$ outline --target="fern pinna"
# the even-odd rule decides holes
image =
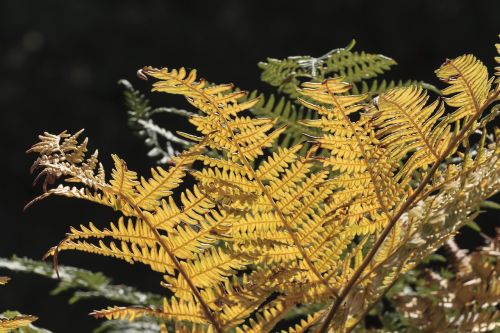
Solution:
[[[143,68],[140,73],[155,79],[153,91],[183,95],[200,113],[189,118],[201,135],[183,135],[195,143],[173,159],[169,169],[153,168],[151,178],[139,178],[118,156],[113,156],[114,167],[109,181],[96,153],[87,157],[87,139],[78,144],[79,134],[44,134],[29,151],[40,154],[34,166],[45,179],[46,192],[37,199],[57,195],[80,198],[108,206],[121,212],[123,217],[106,227],[93,225],[72,227],[66,237],[46,254],[55,257],[63,250],[78,250],[118,258],[131,263],[140,262],[163,274],[163,285],[172,292],[162,309],[139,307],[115,307],[93,312],[96,317],[133,319],[142,316],[154,316],[177,332],[271,332],[288,313],[301,308],[316,309],[289,328],[289,332],[319,331],[349,332],[397,278],[414,266],[472,219],[479,203],[499,190],[499,132],[494,138],[485,131],[494,117],[483,113],[498,100],[500,91],[497,78],[494,87],[483,64],[470,54],[445,62],[436,73],[449,86],[442,92],[448,98],[430,103],[424,88],[412,86],[388,90],[373,100],[364,95],[349,95],[351,85],[339,77],[301,84],[300,102],[318,115],[317,119],[304,120],[302,125],[317,128],[321,134],[313,138],[311,148],[301,155],[301,144],[269,151],[286,128],[275,126],[275,119],[251,117],[247,111],[259,102],[230,85],[209,85],[197,76],[196,71]],[[196,184],[180,193],[180,204],[172,195],[186,177],[193,177]],[[483,133],[477,145],[469,144],[469,138],[477,132]],[[61,179],[62,183],[55,187],[46,187]],[[453,109],[445,114],[446,104]]]

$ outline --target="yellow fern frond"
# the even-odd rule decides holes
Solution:
[[[291,164],[289,168],[285,170],[284,174],[279,177],[274,177],[266,186],[270,194],[274,198],[278,200],[282,198],[291,190],[295,188],[305,179],[313,164],[309,162],[304,162],[299,160],[292,164]]]
[[[241,164],[233,162],[229,160],[226,160],[218,158],[214,158],[202,155],[204,156],[198,156],[198,160],[202,161],[204,164],[210,167],[216,167],[224,171],[231,171],[241,175],[242,176],[250,176],[245,168]]]
[[[57,255],[60,252],[66,250],[74,250],[108,256],[127,261],[129,263],[140,262],[150,266],[152,270],[164,273],[174,274],[175,265],[161,247],[139,246],[133,242],[130,246],[127,242],[121,242],[119,247],[115,242],[111,242],[107,245],[104,241],[100,240],[95,244],[85,241],[72,241],[70,238],[62,242],[56,247],[54,247],[47,252],[45,257]]]
[[[443,94],[447,96],[446,103],[450,106],[459,108],[448,116],[448,122],[454,122],[472,116],[477,113],[480,112],[488,98],[491,86],[491,81],[489,80],[487,68],[477,59],[472,55],[468,54],[446,61],[436,72],[438,78],[450,86],[442,90]]]
[[[286,215],[291,215],[295,214],[302,209],[312,209],[312,207],[304,206],[304,203],[308,201],[308,199],[314,199],[314,196],[318,194],[317,188],[322,184],[328,175],[328,171],[322,171],[314,174],[309,177],[297,187],[292,189],[287,193],[284,194],[280,199],[276,201],[277,207]],[[300,220],[294,221],[292,225],[298,224]]]
[[[172,197],[170,197],[166,200],[162,200],[161,204],[153,218],[153,223],[156,228],[172,232],[174,228],[182,223],[187,223],[191,225],[198,225],[204,218],[204,217],[215,205],[207,196],[207,195],[200,191],[199,187],[195,185],[192,189],[187,189],[181,193],[181,201],[182,205],[180,208],[176,203]]]
[[[300,197],[300,192],[288,196],[288,201],[281,207],[277,204],[278,196],[271,193],[272,187],[265,184],[266,180],[262,169],[258,175],[251,163],[259,156],[263,155],[266,148],[270,147],[273,143],[286,128],[282,127],[268,133],[272,129],[271,123],[262,124],[260,120],[255,120],[251,130],[237,128],[234,124],[240,122],[250,123],[248,119],[240,119],[238,113],[254,105],[256,100],[239,103],[237,99],[244,95],[238,92],[233,92],[232,87],[227,85],[206,88],[203,79],[199,82],[192,81],[195,73],[191,72],[186,79],[186,72],[182,70],[176,71],[161,70],[145,67],[143,73],[159,79],[152,90],[183,94],[191,104],[200,109],[204,115],[199,118],[193,118],[199,129],[205,135],[206,145],[221,151],[233,162],[240,162],[246,170],[247,177],[242,177],[240,172],[223,171],[217,168],[210,169],[205,168],[201,171],[192,173],[195,177],[211,194],[217,196],[213,199],[224,207],[229,205],[233,209],[244,211],[250,209],[256,209],[265,212],[275,210],[283,227],[289,235],[302,258],[321,282],[322,278],[307,257],[305,252],[298,240],[290,222],[282,208],[286,208],[290,210],[297,205],[291,199]],[[280,169],[279,158],[270,160],[263,164],[263,169],[277,163],[278,165],[268,170],[267,177],[272,177],[271,182],[275,181],[276,192],[280,192],[280,188],[288,190],[286,187],[276,186],[277,177],[270,175]],[[249,244],[243,246],[251,252],[253,247]],[[299,179],[307,176],[299,174]],[[283,196],[288,191],[282,191]]]
[[[306,319],[302,319],[301,318],[300,323],[296,324],[288,329],[288,331],[282,330],[281,333],[304,333],[309,331],[309,329],[315,325],[317,325],[321,318],[324,313],[322,310],[311,315],[308,315]]]
[[[263,161],[256,171],[256,176],[263,180],[269,180],[275,177],[278,177],[278,175],[286,170],[289,164],[297,158],[296,154],[303,146],[299,144],[289,148],[278,148],[278,150],[268,157],[267,160]]]
[[[288,308],[287,304],[280,299],[277,299],[265,305],[263,309],[258,312],[255,319],[251,318],[248,325],[244,325],[236,329],[236,333],[261,333],[270,332],[285,313]]]
[[[127,320],[132,321],[138,318],[146,316],[169,321],[185,320],[195,323],[207,323],[202,310],[196,304],[179,301],[174,297],[172,297],[169,303],[165,298],[164,300],[162,310],[145,307],[134,306],[124,307],[110,307],[106,309],[94,311],[90,314],[96,318],[105,318],[109,320]]]
[[[196,254],[195,260],[189,260],[181,263],[190,281],[198,287],[203,288],[210,287],[219,282],[223,281],[229,276],[233,275],[239,270],[243,270],[249,262],[247,257],[243,255],[231,252],[229,248],[224,249],[211,247],[208,251],[200,254]],[[192,299],[191,293],[187,294],[183,291],[189,290],[186,279],[180,275],[176,278],[165,276],[167,283],[171,285],[170,289],[174,290],[179,298],[188,300]]]
[[[405,178],[419,168],[425,168],[437,161],[451,141],[452,135],[447,122],[438,122],[444,111],[444,106],[438,106],[438,100],[427,106],[428,97],[421,87],[413,87],[393,89],[379,96],[378,101],[378,108],[372,116],[373,123],[377,128],[376,134],[388,157],[398,162],[410,153],[411,155],[396,177],[398,179]]]
[[[375,138],[375,133],[371,124],[363,117],[358,121],[351,120],[351,115],[365,107],[361,103],[366,97],[362,95],[339,95],[348,92],[351,86],[340,78],[328,79],[322,83],[305,83],[300,91],[305,96],[318,104],[301,99],[300,101],[307,107],[317,111],[321,116],[320,122],[308,123],[312,126],[317,126],[329,133],[322,138],[317,139],[320,147],[326,149],[330,152],[330,156],[324,157],[318,157],[324,166],[341,175],[337,182],[329,182],[336,191],[333,197],[337,199],[342,196],[342,192],[348,192],[348,209],[354,213],[359,213],[360,206],[357,201],[366,200],[366,196],[372,198],[372,194],[375,194],[374,199],[371,203],[372,208],[358,215],[358,221],[350,221],[355,225],[363,221],[363,219],[367,214],[380,227],[390,219],[391,209],[398,203],[402,193],[393,176],[393,167],[384,155],[384,152]],[[362,184],[370,190],[360,189],[358,197],[353,197],[352,192],[355,187],[360,187],[356,184]],[[386,191],[394,195],[391,196],[385,195]],[[376,212],[380,209],[383,215]],[[346,177],[350,177],[349,181],[345,181]]]
[[[4,285],[7,284],[10,279],[9,277],[1,276],[0,277],[0,285]]]
[[[134,243],[140,246],[153,246],[157,240],[155,236],[147,224],[140,220],[134,221],[129,218],[126,224],[123,218],[119,218],[117,225],[111,222],[109,227],[102,230],[98,229],[91,221],[88,226],[80,225],[80,230],[74,227],[70,227],[70,233],[66,235],[66,239],[77,240],[75,239],[100,238],[110,237],[116,240]]]
[[[258,98],[244,102],[238,102],[246,93],[233,91],[232,85],[222,85],[207,87],[204,80],[196,81],[196,71],[191,71],[188,76],[184,69],[170,71],[166,69],[156,69],[149,67],[145,67],[142,72],[160,80],[153,84],[153,90],[170,93],[184,95],[190,103],[201,110],[207,116],[193,119],[198,128],[202,133],[207,135],[211,132],[209,146],[214,148],[228,151],[233,161],[245,159],[250,161],[263,154],[263,149],[271,146],[273,141],[283,132],[284,128],[278,129],[269,134],[264,134],[273,127],[271,122],[257,119],[235,117],[239,112],[250,108],[257,103]],[[246,128],[237,127],[243,123],[247,123]],[[253,133],[256,135],[248,135]]]
[[[181,182],[186,173],[186,167],[191,165],[196,159],[197,154],[199,154],[200,146],[195,146],[178,156],[172,158],[173,166],[166,170],[160,167],[151,170],[152,176],[149,180],[142,178],[141,179],[140,185],[136,186],[137,194],[134,198],[134,204],[146,210],[156,210],[160,204],[160,199],[172,194],[172,189],[176,188]]]
[[[220,240],[228,239],[230,236],[229,232],[232,224],[237,220],[234,215],[224,212],[219,213],[214,210],[209,214],[204,215],[199,224],[192,227],[190,226],[177,226],[172,233],[176,237],[168,237],[164,240],[168,243],[171,250],[177,257],[184,259],[195,259],[195,254],[214,245],[214,244]]]
[[[267,212],[257,212],[253,214],[245,214],[243,218],[238,219],[233,222],[231,230],[234,233],[248,233],[252,234],[256,232],[259,233],[271,232],[275,232],[279,228],[281,220],[275,213]]]
[[[37,317],[29,315],[19,315],[12,318],[0,318],[0,333],[6,333],[11,332],[16,329],[26,327],[32,322],[38,319]]]
[[[224,171],[217,168],[205,168],[201,171],[195,171],[191,173],[199,183],[199,185],[204,187],[213,199],[217,202],[221,201],[227,203],[228,199],[235,204],[237,208],[243,208],[257,199],[261,189],[256,184],[246,177],[241,176],[240,174],[229,171]]]
[[[113,154],[112,156],[114,163],[114,168],[112,172],[112,178],[110,181],[113,190],[117,193],[121,193],[128,196],[133,197],[135,194],[135,188],[138,184],[137,179],[137,173],[133,171],[128,170],[126,163],[116,155]]]

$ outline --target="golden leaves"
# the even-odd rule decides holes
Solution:
[[[323,133],[313,138],[313,147],[303,155],[303,146],[281,147],[268,154],[269,148],[276,144],[286,127],[275,128],[275,119],[255,119],[242,112],[252,107],[258,100],[243,100],[246,94],[230,85],[209,85],[202,79],[198,80],[196,71],[143,68],[142,73],[157,79],[152,90],[183,96],[201,112],[190,119],[202,137],[188,136],[198,143],[173,159],[170,168],[155,167],[147,180],[128,169],[124,161],[113,154],[114,166],[108,183],[95,153],[86,159],[87,139],[78,144],[78,134],[43,135],[30,151],[40,155],[34,166],[46,180],[47,185],[59,180],[63,183],[47,191],[41,198],[52,194],[85,199],[112,207],[124,215],[103,229],[98,223],[71,229],[66,238],[48,253],[54,255],[63,250],[78,250],[149,265],[151,269],[164,274],[164,284],[174,295],[162,309],[119,307],[95,312],[95,316],[118,319],[151,316],[164,320],[186,321],[194,324],[193,331],[222,331],[260,332],[271,331],[288,310],[306,302],[323,304],[337,298],[363,264],[368,252],[383,231],[389,230],[366,274],[360,274],[362,282],[353,284],[352,288],[366,288],[373,296],[408,266],[408,255],[418,259],[418,252],[399,253],[399,249],[424,228],[414,217],[431,224],[431,218],[443,219],[443,213],[429,209],[401,217],[401,224],[390,230],[386,227],[399,212],[427,168],[436,166],[455,151],[449,147],[465,138],[454,136],[451,130],[461,130],[452,123],[479,115],[492,100],[489,80],[483,65],[470,55],[446,62],[437,74],[451,85],[443,91],[448,95],[447,104],[459,109],[446,116],[443,102],[428,103],[427,93],[422,88],[410,87],[391,90],[379,96],[377,103],[366,103],[366,95],[349,95],[351,86],[337,77],[323,82],[305,83],[300,91],[303,105],[318,114],[318,119],[303,121],[305,125],[318,128]],[[303,332],[320,322],[324,313],[320,311],[299,322],[290,332]],[[491,157],[490,148],[481,148],[477,160],[467,159],[467,173]],[[370,305],[348,298],[343,315]],[[192,176],[195,184],[181,190],[178,199],[172,194]],[[439,177],[433,177],[433,189],[446,188]],[[430,189],[420,199],[438,198]],[[388,265],[399,254],[404,262]],[[177,323],[179,330],[184,332],[190,324]],[[450,171],[446,182],[452,182],[456,174]]]
[[[440,120],[444,112],[444,106],[437,101],[427,105],[428,95],[419,87],[396,88],[378,96],[378,107],[371,114],[373,123],[376,127],[376,135],[384,149],[384,153],[391,160],[397,162],[408,159],[395,178],[402,179],[409,178],[416,169],[424,169],[438,159],[451,141],[452,135],[450,131],[448,119]]]
[[[455,112],[451,113],[448,117],[448,122],[454,122],[473,115],[481,110],[488,97],[491,87],[491,81],[489,78],[487,68],[476,58],[472,55],[468,54],[446,61],[436,72],[437,77],[450,86],[442,90],[444,95],[449,96],[445,101],[450,106],[458,108]]]

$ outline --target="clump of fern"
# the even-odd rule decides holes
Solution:
[[[105,227],[91,223],[71,228],[67,236],[46,254],[56,260],[61,251],[76,250],[114,257],[131,263],[142,262],[163,275],[163,285],[171,291],[161,307],[113,307],[93,312],[95,316],[115,319],[152,317],[180,332],[265,332],[273,330],[288,313],[310,306],[316,310],[289,328],[289,332],[318,331],[350,332],[369,309],[401,275],[410,270],[457,232],[460,227],[473,219],[480,203],[500,190],[499,131],[489,143],[486,125],[496,117],[487,112],[499,98],[499,76],[490,78],[484,65],[472,55],[465,55],[445,62],[435,73],[447,86],[442,92],[446,98],[429,102],[428,92],[420,86],[401,87],[383,92],[374,101],[365,94],[351,94],[352,85],[340,77],[301,83],[298,102],[316,114],[315,118],[302,120],[301,125],[316,129],[318,133],[304,152],[301,144],[276,147],[287,127],[277,125],[276,119],[254,117],[247,112],[260,103],[230,85],[210,85],[198,79],[195,71],[142,68],[141,75],[155,79],[153,91],[182,95],[199,112],[188,120],[198,129],[199,135],[183,135],[193,142],[188,149],[173,157],[169,168],[155,167],[150,178],[139,177],[117,156],[113,155],[114,166],[109,179],[96,154],[87,154],[88,141],[79,142],[80,131],[73,135],[63,132],[57,135],[45,133],[29,151],[39,155],[34,165],[47,190],[37,200],[53,195],[75,197],[104,205],[120,212],[122,217]],[[476,130],[483,133],[475,154],[471,154],[467,141]],[[194,186],[181,191],[179,187],[188,176],[194,178]],[[180,202],[173,198],[173,191],[180,191]]]

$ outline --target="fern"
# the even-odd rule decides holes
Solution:
[[[428,104],[426,92],[421,88],[405,87],[385,92],[373,102],[364,95],[351,94],[352,85],[339,77],[301,84],[299,102],[317,115],[300,123],[319,132],[304,154],[300,144],[270,151],[287,128],[273,119],[248,117],[246,112],[260,103],[231,85],[210,85],[197,78],[196,70],[143,68],[141,74],[154,78],[153,91],[183,96],[199,113],[189,119],[201,136],[188,135],[194,142],[189,149],[174,157],[169,169],[153,168],[151,178],[138,177],[118,156],[113,156],[114,167],[109,181],[95,154],[86,157],[87,139],[78,144],[78,134],[43,135],[29,151],[40,154],[33,167],[45,177],[44,188],[58,181],[59,186],[49,188],[35,201],[51,195],[74,197],[105,205],[119,211],[122,217],[103,228],[92,223],[70,230],[66,237],[47,253],[56,259],[59,251],[76,250],[114,257],[131,263],[140,262],[163,274],[163,285],[172,292],[161,307],[114,307],[94,312],[94,316],[117,319],[149,317],[170,323],[176,320],[176,330],[210,331],[269,332],[291,311],[309,303],[319,308],[289,332],[308,330],[348,332],[396,280],[456,233],[459,227],[472,220],[480,203],[499,191],[498,132],[494,142],[486,146],[486,123],[495,119],[482,116],[497,100],[500,92],[484,74],[485,67],[472,56],[462,56],[446,62],[436,73],[451,86],[443,91],[452,110],[445,114],[439,101]],[[485,132],[475,155],[461,148],[477,128]],[[190,173],[196,183],[188,189],[178,189]],[[171,194],[180,190],[180,204]],[[457,163],[443,163],[458,157]]]

